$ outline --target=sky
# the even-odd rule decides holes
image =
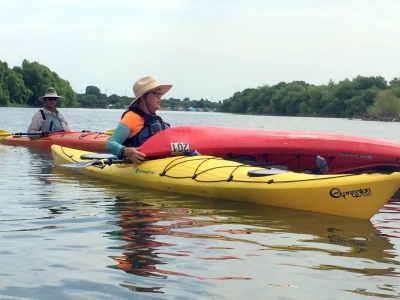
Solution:
[[[281,82],[303,81],[316,85],[328,84],[331,79],[335,83],[358,76],[382,76],[388,81],[400,76],[400,0],[176,0],[33,0],[0,0],[0,61],[8,63],[9,68],[21,66],[24,59],[44,65],[67,81],[77,93],[84,93],[87,86],[97,86],[104,94],[134,97],[132,86],[138,79],[147,76],[154,76],[160,84],[172,84],[173,88],[164,97],[181,99],[221,101],[230,97],[237,92],[266,85],[272,86]]]

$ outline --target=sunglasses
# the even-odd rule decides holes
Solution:
[[[47,100],[52,101],[56,101],[59,99],[56,97],[49,97],[47,98],[45,99]]]
[[[151,93],[157,97],[160,97],[164,95],[160,92],[158,91],[152,91]]]

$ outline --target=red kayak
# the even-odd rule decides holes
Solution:
[[[285,168],[299,172],[322,173],[316,162],[317,156],[321,156],[325,161],[327,165],[322,172],[333,173],[375,171],[391,172],[400,169],[400,143],[362,137],[334,134],[306,132],[243,129],[209,126],[178,126],[161,131],[144,143],[140,149],[150,158],[158,158],[186,154],[192,154],[197,150],[200,154],[217,156],[223,158],[263,166],[271,166]],[[33,140],[16,134],[0,139],[0,143],[11,145],[48,148],[54,144],[87,151],[105,153],[106,149],[105,144],[110,135],[101,133],[83,132],[63,132],[56,133]]]
[[[294,171],[302,172],[321,173],[320,169],[317,165],[316,159],[319,154],[326,161],[328,173],[336,173],[365,171],[369,170],[389,172],[400,169],[400,143],[355,136],[307,132],[279,131],[202,126],[178,126],[160,132],[144,143],[141,147],[141,151],[152,157],[165,157],[190,152],[197,150],[200,154],[210,155],[252,163],[259,165],[266,165],[283,166]]]
[[[78,149],[83,150],[97,152],[106,152],[106,142],[110,136],[106,134],[101,133],[87,132],[60,132],[58,133],[54,133],[38,138],[40,139],[31,140],[26,136],[22,136],[22,134],[11,134],[4,138],[0,139],[0,143],[9,145],[18,146],[23,146],[39,148],[45,148],[50,149],[51,145],[55,144]]]

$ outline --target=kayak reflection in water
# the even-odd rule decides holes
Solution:
[[[145,160],[146,155],[139,151],[139,147],[150,137],[160,131],[170,127],[170,124],[164,122],[160,117],[156,115],[156,111],[160,109],[161,101],[161,97],[167,93],[171,89],[172,85],[160,85],[155,78],[151,76],[147,76],[138,80],[133,87],[135,98],[130,105],[128,109],[124,112],[118,125],[113,134],[108,140],[106,146],[108,151],[122,159],[123,158],[131,161],[135,163],[140,163]]]

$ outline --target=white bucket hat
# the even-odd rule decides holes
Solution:
[[[44,98],[56,98],[63,99],[64,97],[57,95],[57,93],[55,89],[56,88],[50,87],[46,90],[46,91],[44,96],[39,97],[39,100],[43,102]]]
[[[130,105],[130,106],[136,101],[143,95],[148,92],[152,90],[158,89],[163,95],[165,94],[171,89],[172,85],[160,85],[157,81],[153,76],[148,76],[138,80],[133,86],[133,90],[135,97],[135,98]]]

